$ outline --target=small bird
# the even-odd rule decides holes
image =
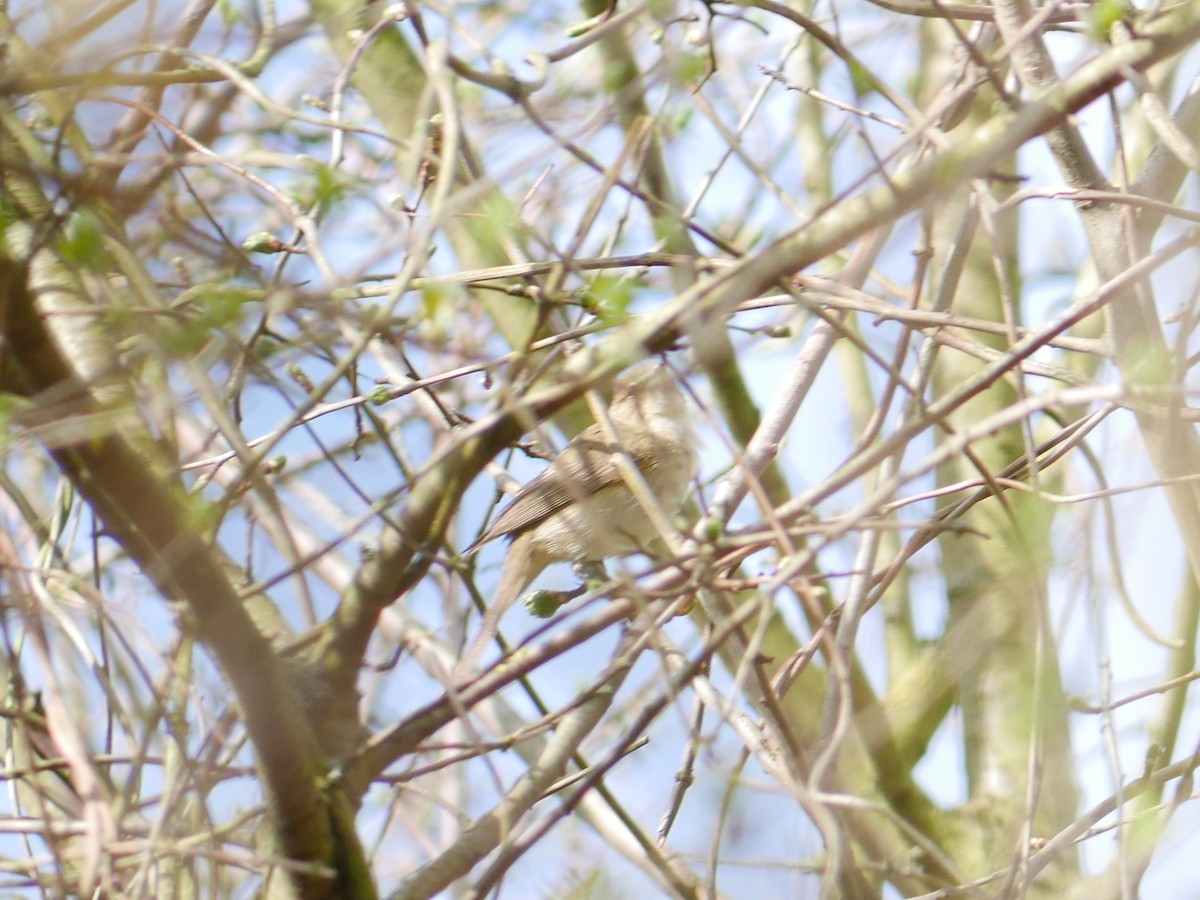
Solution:
[[[478,637],[456,667],[456,674],[469,670],[497,631],[500,619],[545,567],[555,562],[592,562],[641,550],[658,534],[652,521],[624,479],[615,458],[623,450],[635,464],[667,515],[679,512],[698,467],[697,441],[685,399],[669,369],[662,364],[636,367],[618,378],[608,415],[621,446],[613,446],[600,424],[590,425],[573,438],[546,470],[522,487],[467,553],[506,535],[512,543]]]

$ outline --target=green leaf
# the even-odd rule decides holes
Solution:
[[[103,227],[98,217],[87,209],[78,211],[70,217],[59,244],[59,252],[65,264],[80,271],[105,272],[110,271],[113,267],[110,256],[105,248]]]
[[[857,96],[861,98],[878,91],[878,81],[872,73],[856,60],[851,59],[849,65],[852,83]]]
[[[608,325],[619,325],[628,320],[628,308],[633,298],[632,284],[629,280],[608,275],[600,275],[591,282],[584,295],[584,304],[587,308]]]
[[[371,390],[367,397],[368,401],[374,405],[381,406],[389,402],[393,399],[393,389],[386,385],[378,385]]]
[[[530,614],[539,618],[549,618],[555,615],[561,606],[571,599],[567,592],[541,589],[529,593],[523,598],[522,603]]]
[[[170,325],[161,329],[158,336],[159,344],[168,352],[180,357],[197,353],[207,342],[212,331],[236,328],[244,319],[244,304],[258,298],[256,293],[236,285],[218,284],[202,284],[190,289],[187,307],[191,315],[181,321],[173,320]]]
[[[283,244],[276,236],[262,230],[249,236],[242,242],[242,249],[249,253],[274,254],[283,249]]]
[[[1107,43],[1112,26],[1126,17],[1131,11],[1130,4],[1121,0],[1100,0],[1091,6],[1087,12],[1087,18],[1086,31],[1096,42]]]
[[[328,209],[344,196],[346,192],[346,186],[339,177],[337,172],[325,164],[318,164],[316,171],[316,201],[322,210]]]

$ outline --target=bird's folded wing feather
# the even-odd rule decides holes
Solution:
[[[573,502],[586,497],[622,480],[619,468],[610,464],[615,447],[606,441],[589,439],[582,435],[559,455],[551,466],[523,487],[477,542],[477,546],[505,535],[515,536],[536,525]],[[656,464],[655,455],[649,447],[627,450],[635,463],[643,472]]]

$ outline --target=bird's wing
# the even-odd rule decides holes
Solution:
[[[476,546],[506,535],[515,536],[539,523],[581,497],[586,497],[622,480],[619,470],[610,464],[615,447],[604,440],[581,433],[553,462],[546,470],[521,488],[512,501],[493,521]],[[631,447],[630,454],[637,466],[644,471],[655,464],[654,454],[643,446],[641,455]]]

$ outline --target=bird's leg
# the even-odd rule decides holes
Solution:
[[[593,560],[591,561],[581,561],[574,564],[573,568],[577,576],[581,578],[586,584],[592,582],[605,582],[609,579],[602,560]]]

